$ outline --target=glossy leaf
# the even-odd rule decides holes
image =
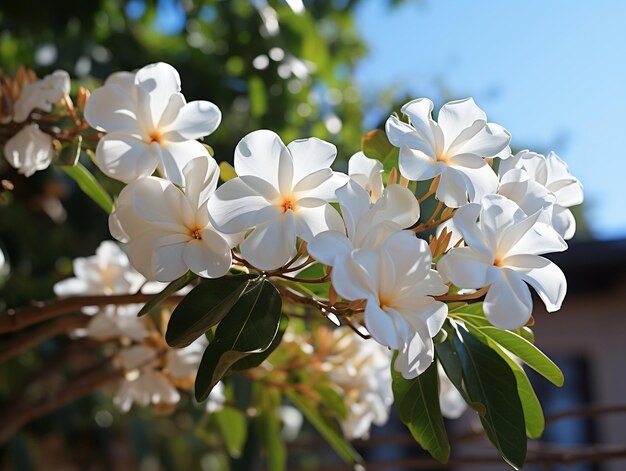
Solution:
[[[439,402],[439,391],[437,367],[437,363],[433,362],[426,371],[411,381],[406,379],[392,367],[392,385],[395,403],[399,418],[407,425],[416,441],[436,459],[443,463],[448,461],[450,454],[450,447]]]
[[[287,391],[286,395],[325,439],[344,461],[354,465],[362,463],[363,459],[352,446],[343,436],[340,432],[336,430],[326,417],[323,416],[315,405],[310,403],[306,398],[294,392]]]
[[[248,275],[235,275],[214,279],[204,280],[190,291],[174,310],[168,324],[166,335],[166,340],[169,345],[177,348],[187,346],[223,319],[236,303],[248,285],[252,277]]]
[[[113,207],[113,203],[110,196],[102,187],[93,175],[82,164],[78,163],[74,166],[61,166],[60,168],[78,184],[79,188],[97,204],[108,214],[112,213]]]
[[[481,333],[481,331],[470,324],[466,324],[470,331],[478,338],[499,354],[506,362],[515,376],[519,398],[523,409],[526,429],[526,433],[529,438],[539,438],[543,433],[545,426],[545,420],[541,405],[527,376],[522,367],[513,359],[492,339]]]
[[[266,280],[262,280],[251,285],[239,298],[217,327],[214,338],[205,351],[198,370],[195,385],[195,396],[198,401],[204,401],[217,382],[224,376],[234,363],[250,354],[263,352],[270,347],[278,332],[281,316],[281,299],[280,295],[274,286]]]
[[[236,362],[231,368],[234,371],[239,371],[253,368],[260,365],[265,359],[269,357],[274,350],[279,346],[289,323],[289,317],[282,315],[280,321],[278,332],[274,338],[270,346],[265,351],[258,353],[253,353]]]
[[[481,332],[518,357],[529,366],[557,386],[562,386],[564,382],[564,378],[563,374],[556,364],[551,360],[532,343],[515,333],[493,327],[481,327]]]
[[[475,338],[464,326],[457,324],[455,329],[456,334],[450,336],[460,361],[467,394],[473,402],[483,404],[486,413],[479,415],[486,433],[490,440],[509,464],[518,470],[524,465],[527,447],[526,430],[523,409],[518,395],[516,378],[506,362],[493,350]]]
[[[186,286],[192,281],[198,277],[197,275],[190,271],[184,275],[168,284],[164,289],[149,300],[141,309],[138,314],[140,317],[150,312],[156,308],[166,299],[178,291]]]

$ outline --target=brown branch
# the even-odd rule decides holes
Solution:
[[[0,363],[5,361],[52,337],[86,326],[90,320],[90,316],[79,313],[75,313],[69,316],[60,318],[44,324],[28,332],[10,338],[10,340],[3,342],[0,348]]]
[[[25,425],[101,388],[122,378],[124,374],[123,370],[105,371],[106,365],[111,364],[109,359],[89,372],[80,375],[77,379],[67,385],[62,390],[49,393],[41,400],[35,403],[19,400],[14,404],[9,404],[0,414],[1,419],[0,426],[0,444],[3,444]]]
[[[626,404],[616,405],[592,405],[568,410],[550,415],[545,420],[546,425],[553,422],[573,417],[593,417],[607,414],[618,413],[626,413]]]
[[[155,295],[143,294],[124,294],[107,296],[103,295],[70,297],[44,302],[34,302],[31,306],[18,309],[11,309],[0,314],[0,333],[12,332],[56,317],[77,312],[83,307],[92,306],[120,305],[133,304],[142,304],[147,302],[152,299]],[[175,295],[164,300],[163,303],[176,304],[184,297]]]

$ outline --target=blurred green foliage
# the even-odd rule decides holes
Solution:
[[[219,105],[224,118],[217,132],[206,138],[218,161],[231,160],[236,143],[249,132],[263,128],[273,129],[287,142],[300,137],[316,136],[336,143],[342,161],[360,149],[364,105],[353,78],[354,66],[367,52],[354,23],[353,12],[359,1],[306,1],[302,12],[282,0],[58,0],[19,0],[0,3],[0,67],[10,75],[21,65],[32,68],[40,77],[59,68],[72,74],[74,94],[80,84],[93,90],[112,72],[136,69],[158,60],[170,63],[179,71],[186,100],[206,99]],[[86,398],[28,426],[0,454],[0,469],[14,469],[118,469],[220,469],[227,460],[214,433],[194,434],[203,406],[184,407],[170,419],[153,419],[147,410],[123,416],[115,411],[107,394]],[[71,259],[93,254],[100,240],[109,239],[106,214],[77,188],[64,172],[52,167],[27,179],[17,173],[0,158],[0,179],[11,181],[15,189],[0,193],[0,245],[11,265],[11,275],[0,287],[0,310],[52,297],[54,282],[71,275]],[[33,374],[42,374],[72,341],[57,339],[0,366],[0,401],[6,401],[17,392],[33,399],[46,392],[26,387]],[[122,187],[90,167],[112,195]],[[60,371],[58,380],[72,371],[70,364]]]

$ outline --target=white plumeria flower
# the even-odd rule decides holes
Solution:
[[[403,123],[395,116],[390,116],[386,123],[387,136],[393,145],[400,148],[399,161],[400,173],[409,180],[428,180],[440,175],[440,182],[435,196],[449,207],[459,207],[470,201],[478,201],[483,195],[495,193],[498,182],[497,177],[489,165],[484,161],[484,157],[507,156],[506,150],[510,141],[510,134],[502,127],[493,123],[488,123],[485,113],[477,106],[472,98],[449,102],[442,106],[436,123],[432,118],[433,103],[427,99],[416,99],[404,105],[401,110],[410,119],[410,124]]]
[[[439,379],[439,401],[442,414],[446,419],[458,419],[467,409],[467,404],[460,393],[453,384],[446,374],[442,366],[438,362],[437,367]]]
[[[231,267],[231,248],[238,243],[238,239],[224,235],[215,230],[209,221],[207,202],[217,186],[219,168],[212,157],[202,157],[191,160],[183,169],[186,187],[184,192],[171,182],[157,177],[145,177],[130,183],[120,193],[116,208],[109,218],[109,225],[112,235],[117,239],[128,244],[129,257],[133,266],[148,279],[164,282],[174,281],[189,270],[203,277],[216,278],[225,275]]]
[[[134,402],[143,407],[152,404],[177,404],[180,399],[180,394],[165,375],[151,364],[157,357],[157,352],[153,349],[143,345],[136,345],[123,350],[118,355],[118,363],[126,372],[126,377],[122,382],[114,398],[114,403],[124,412],[128,412]]]
[[[24,122],[35,108],[48,112],[52,111],[52,105],[63,99],[70,91],[70,78],[68,73],[62,70],[58,70],[41,79],[25,85],[14,105],[13,116],[13,121],[18,122]]]
[[[514,156],[500,164],[499,172],[502,179],[506,179],[508,173],[516,169],[524,169],[533,183],[543,186],[545,190],[552,193],[556,198],[551,217],[552,225],[566,241],[574,236],[576,228],[576,222],[572,213],[568,208],[582,203],[584,198],[582,185],[578,179],[572,176],[566,163],[553,152],[546,157],[540,154],[525,150],[519,152]]]
[[[6,142],[4,149],[4,155],[9,164],[27,177],[29,177],[37,171],[46,169],[51,163],[54,153],[51,136],[41,131],[37,124],[28,124]]]
[[[113,295],[137,292],[142,285],[147,280],[131,266],[127,256],[114,241],[103,241],[96,250],[96,255],[88,257],[80,257],[73,260],[72,264],[75,277],[63,280],[55,284],[53,289],[57,296],[87,295]]]
[[[91,126],[108,133],[99,141],[96,152],[96,160],[101,170],[109,176],[127,183],[142,177],[152,175],[156,169],[163,176],[179,186],[184,185],[182,169],[190,160],[196,157],[209,155],[205,147],[196,140],[215,131],[221,120],[221,112],[213,103],[206,101],[194,101],[187,104],[181,92],[179,73],[171,66],[163,62],[145,66],[135,73],[121,72],[112,74],[102,86],[92,93],[85,107],[85,117]]]
[[[10,268],[9,264],[7,261],[3,251],[0,248],[0,276],[5,276],[9,274]]]
[[[333,172],[330,167],[336,157],[336,147],[330,143],[314,138],[296,140],[285,146],[278,135],[268,130],[259,130],[249,134],[242,139],[235,150],[234,167],[239,176],[223,184],[209,200],[209,210],[213,226],[226,233],[238,233],[252,229],[240,246],[241,253],[246,260],[261,270],[271,270],[281,267],[296,254],[296,239],[300,238],[308,242],[318,233],[328,230],[343,231],[343,222],[339,214],[328,202],[335,200],[335,190],[347,181],[347,176]]]
[[[434,359],[434,348],[432,339],[440,330],[447,315],[447,305],[434,300],[431,296],[445,294],[448,289],[437,272],[431,269],[431,254],[427,243],[408,231],[401,231],[389,237],[378,251],[364,250],[354,251],[351,262],[337,264],[333,270],[333,285],[339,295],[348,300],[367,299],[364,315],[365,325],[374,339],[384,345],[399,352],[394,367],[407,379],[413,378],[426,370]]]
[[[332,230],[323,232],[314,237],[309,243],[307,247],[309,254],[325,265],[334,266],[338,258],[349,257],[354,249],[365,249],[378,250],[389,236],[416,223],[419,218],[420,212],[419,203],[411,191],[400,185],[391,185],[386,188],[376,203],[372,204],[367,191],[351,179],[347,184],[336,191],[345,225],[345,231]]]
[[[357,152],[349,159],[348,166],[348,172],[349,176],[368,192],[372,202],[376,202],[382,194],[384,190],[382,176],[384,170],[383,165],[379,160],[369,158],[362,152]]]
[[[203,335],[187,346],[183,348],[169,349],[166,354],[166,360],[167,370],[170,377],[176,380],[183,380],[191,377],[195,377],[204,352],[208,344],[207,338]]]
[[[389,367],[392,357],[392,352],[385,347],[375,342],[362,339],[346,327],[332,330],[334,342],[332,356],[325,360],[332,366],[328,369],[329,379],[343,390],[348,410],[346,418],[340,422],[345,436],[349,439],[367,438],[372,424],[383,426],[388,420],[390,407],[393,402],[393,395],[391,385],[391,372]]]
[[[137,316],[142,306],[140,303],[120,306],[107,306],[99,311],[90,321],[84,330],[77,331],[78,336],[86,336],[99,341],[114,339],[130,338],[135,341],[140,341],[149,336],[150,332],[144,323],[144,320]]]
[[[558,233],[550,226],[539,221],[542,210],[528,216],[516,203],[501,195],[487,195],[480,204],[469,204],[458,210],[454,217],[455,226],[461,232],[467,246],[453,249],[438,262],[437,267],[443,277],[453,282],[456,286],[466,289],[476,289],[489,286],[483,307],[487,319],[495,326],[502,329],[516,329],[526,324],[532,313],[532,298],[527,283],[536,290],[549,312],[559,310],[566,292],[566,282],[564,274],[554,263],[538,255],[566,250],[567,245]]]

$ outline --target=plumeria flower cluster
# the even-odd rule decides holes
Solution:
[[[118,305],[108,305],[101,308],[85,307],[82,311],[91,317],[85,328],[73,332],[78,337],[86,337],[99,342],[115,342],[121,347],[115,358],[115,364],[126,373],[113,400],[126,413],[134,403],[141,406],[153,405],[163,407],[163,412],[177,404],[181,397],[179,389],[187,390],[192,386],[206,341],[202,338],[183,349],[170,349],[150,318],[136,316],[143,304]],[[59,297],[133,294],[140,291],[147,294],[159,292],[163,287],[160,283],[149,282],[131,266],[127,255],[113,241],[103,241],[93,256],[73,259],[74,277],[55,283],[54,290]],[[214,395],[219,403],[220,388],[216,388]]]
[[[234,152],[234,169],[237,176],[218,187],[219,168],[194,139],[212,132],[219,123],[219,111],[207,102],[183,103],[178,75],[169,65],[155,64],[132,74],[116,74],[94,92],[85,109],[89,122],[108,133],[98,145],[97,159],[104,172],[130,184],[121,193],[110,223],[113,236],[128,244],[131,263],[148,279],[168,282],[178,278],[188,271],[207,278],[221,278],[231,269],[234,252],[237,266],[269,275],[289,271],[292,261],[303,255],[298,241],[305,243],[310,259],[332,268],[332,291],[362,315],[362,325],[379,344],[399,352],[394,367],[408,379],[423,373],[434,360],[434,339],[448,316],[445,298],[451,287],[486,291],[484,308],[487,318],[497,327],[515,330],[530,319],[532,303],[527,283],[537,291],[550,312],[560,308],[566,289],[564,275],[553,263],[538,255],[566,249],[564,237],[571,237],[573,225],[568,207],[582,201],[582,188],[555,153],[546,157],[526,151],[510,156],[510,134],[501,126],[490,122],[471,98],[448,103],[440,109],[438,122],[432,118],[433,103],[426,99],[413,100],[401,108],[408,121],[392,115],[385,126],[390,144],[399,147],[399,171],[406,185],[382,181],[383,164],[359,152],[350,159],[348,176],[331,170],[337,153],[333,144],[314,138],[302,139],[286,144],[270,130],[255,131],[242,138]],[[420,215],[420,203],[405,181],[435,180],[429,185],[437,200],[455,214],[450,227],[458,233],[454,246],[435,262],[427,241],[416,237]],[[502,161],[498,175],[490,165],[497,156]],[[186,142],[186,151],[175,152],[181,142]],[[156,170],[161,177],[149,176]]]
[[[25,79],[19,94],[13,103],[13,108],[11,118],[14,123],[20,124],[25,123],[17,133],[7,140],[4,149],[4,156],[9,164],[27,177],[48,167],[52,161],[54,155],[53,138],[50,134],[42,131],[37,123],[27,121],[33,111],[50,113],[54,105],[64,100],[70,92],[70,78],[68,73],[62,70],[58,70],[42,79],[30,81]]]

